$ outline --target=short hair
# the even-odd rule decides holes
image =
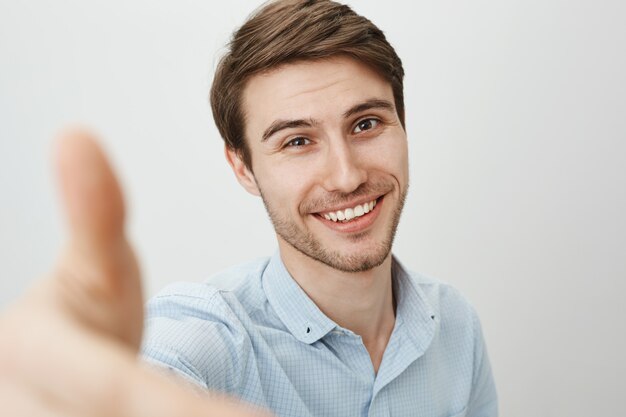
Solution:
[[[329,0],[275,0],[267,3],[253,13],[241,27],[234,32],[227,52],[218,63],[210,94],[211,107],[216,125],[227,147],[237,152],[246,166],[252,170],[252,161],[248,145],[245,139],[245,117],[243,106],[243,94],[247,81],[253,76],[290,63],[323,59],[339,55],[348,56],[367,65],[389,82],[392,88],[396,110],[401,123],[405,127],[403,84],[404,72],[401,61],[381,30],[366,18],[357,14],[348,6]]]

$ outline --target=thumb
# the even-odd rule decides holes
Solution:
[[[63,132],[56,141],[55,157],[56,169],[65,213],[70,233],[69,241],[60,259],[51,282],[55,293],[55,298],[65,312],[91,329],[114,337],[136,349],[140,344],[143,321],[143,308],[139,268],[134,254],[124,234],[125,210],[121,188],[105,155],[92,134],[82,129],[71,129]]]
[[[76,128],[62,132],[56,142],[55,159],[58,178],[65,210],[70,229],[72,243],[80,246],[82,250],[95,257],[106,256],[110,248],[118,244],[124,237],[124,221],[125,213],[122,192],[111,167],[92,134]]]

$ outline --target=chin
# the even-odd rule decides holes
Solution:
[[[276,233],[282,240],[296,251],[308,258],[315,260],[338,271],[355,273],[368,271],[383,264],[390,254],[406,193],[406,188],[400,198],[394,205],[391,213],[381,213],[373,227],[358,233],[346,234],[342,236],[334,236],[319,230],[315,232],[316,226],[308,227],[295,221],[291,217],[285,216],[279,210],[275,210],[261,194]]]
[[[369,271],[383,264],[387,258],[389,253],[382,257],[365,257],[359,256],[342,258],[333,263],[326,263],[326,265],[343,272],[352,273],[357,273]]]
[[[355,273],[368,271],[383,264],[388,257],[391,251],[391,241],[386,241],[378,243],[366,250],[352,251],[346,251],[334,250],[318,245],[311,245],[309,240],[309,245],[303,246],[295,245],[291,242],[287,240],[290,245],[302,254],[331,268],[344,272]]]

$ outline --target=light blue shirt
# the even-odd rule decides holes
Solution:
[[[497,417],[497,396],[478,318],[474,310],[456,290],[447,284],[408,271],[394,258],[392,273],[397,306],[395,325],[377,374],[360,336],[339,326],[323,314],[292,278],[277,254],[272,257],[237,266],[215,276],[206,283],[179,283],[169,286],[148,303],[146,334],[142,351],[148,361],[170,369],[205,388],[224,392],[269,409],[279,416],[290,417],[324,416],[343,417],[413,416],[426,417]]]

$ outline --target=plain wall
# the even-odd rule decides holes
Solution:
[[[394,251],[410,267],[458,286],[480,312],[499,391],[502,417],[577,417],[621,415],[626,387],[626,308],[623,299],[626,292],[626,3],[619,0],[415,1],[358,0],[350,3],[382,28],[403,59],[406,72],[406,101],[412,184]],[[65,236],[49,160],[53,133],[67,122],[83,122],[100,133],[125,184],[130,209],[129,232],[141,257],[147,296],[173,280],[198,280],[235,263],[274,252],[275,238],[260,201],[239,187],[223,158],[222,143],[212,121],[207,96],[215,65],[232,31],[259,2],[251,0],[207,1],[78,1],[0,1],[0,308],[50,268]]]

